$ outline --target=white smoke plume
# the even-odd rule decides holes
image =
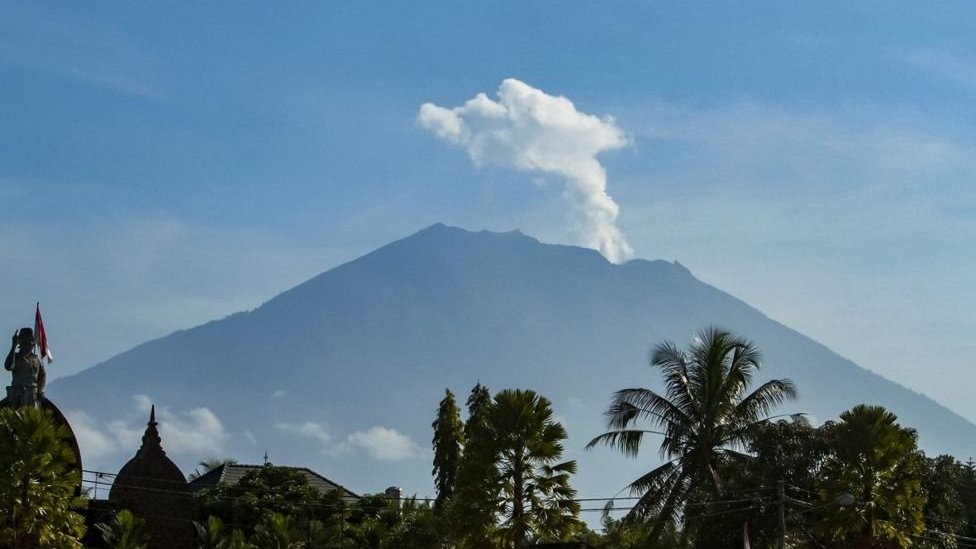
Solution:
[[[509,78],[503,81],[498,91],[498,102],[481,92],[460,107],[446,108],[429,103],[421,105],[418,120],[422,126],[435,132],[437,136],[464,147],[476,166],[494,164],[526,171],[560,175],[566,182],[565,195],[578,214],[578,242],[584,246],[597,249],[612,262],[619,263],[631,257],[633,252],[616,223],[620,208],[608,194],[606,172],[596,157],[600,152],[623,148],[629,141],[610,116],[600,117],[579,112],[567,97],[549,95],[516,79]]]

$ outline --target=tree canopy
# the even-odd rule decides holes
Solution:
[[[77,494],[81,479],[70,442],[70,433],[66,427],[57,423],[50,412],[32,407],[0,408],[0,469],[5,476],[5,481],[0,483],[0,547],[15,549],[66,549],[81,548],[80,538],[85,534],[84,518],[80,513],[86,501]]]
[[[660,371],[664,382],[664,393],[646,388],[628,388],[616,392],[606,413],[609,430],[590,441],[588,448],[605,445],[633,458],[637,456],[647,435],[661,436],[659,452],[665,461],[630,484],[629,491],[639,497],[629,514],[632,519],[653,520],[651,539],[656,538],[664,528],[681,521],[684,508],[690,503],[701,503],[719,498],[727,479],[723,477],[724,464],[741,458],[751,430],[766,420],[775,407],[796,397],[796,390],[790,380],[769,380],[748,393],[755,373],[760,367],[760,353],[753,343],[714,326],[699,332],[686,352],[669,340],[658,344],[651,354],[651,367]]]
[[[912,545],[913,537],[924,532],[923,513],[926,499],[921,485],[922,457],[917,450],[917,433],[913,430],[900,426],[895,415],[883,407],[860,404],[841,414],[831,442],[833,451],[824,468],[820,490],[823,501],[832,502],[847,494],[854,495],[854,504],[847,506],[831,506],[819,528],[834,540],[851,541],[863,547],[880,546],[906,548]]]
[[[453,496],[456,486],[464,440],[464,426],[461,420],[459,409],[453,394],[449,389],[445,389],[445,396],[439,406],[436,418],[432,425],[434,432],[432,443],[434,452],[433,468],[432,472],[434,476],[437,495],[435,502],[435,508],[442,509],[446,503]]]

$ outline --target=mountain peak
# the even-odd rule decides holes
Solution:
[[[479,380],[492,388],[523,387],[544,392],[572,428],[570,444],[579,447],[603,429],[601,414],[612,391],[653,381],[646,367],[648,347],[665,340],[683,342],[704,325],[717,325],[755,340],[765,355],[763,377],[791,377],[805,399],[783,412],[805,412],[825,420],[862,401],[886,405],[919,432],[926,451],[971,455],[976,427],[933,402],[861,368],[722,291],[695,279],[679,262],[637,259],[615,266],[596,251],[575,246],[544,244],[518,231],[471,231],[438,223],[306,281],[257,308],[147,343],[73,376],[54,380],[48,391],[70,410],[82,410],[107,426],[126,416],[127,397],[149,394],[186,418],[205,406],[227,428],[225,455],[248,456],[271,445],[293,462],[341,470],[349,485],[364,491],[379,490],[394,482],[428,494],[429,466],[416,455],[429,435],[430,417],[446,386],[460,395]],[[580,493],[603,494],[607,486],[621,486],[632,479],[611,456],[593,453],[580,457]],[[390,469],[389,451],[370,461],[370,450],[402,440],[396,469]],[[180,456],[191,468],[201,455]],[[137,431],[143,411],[126,428]]]
[[[456,226],[447,225],[442,222],[437,222],[402,240],[410,240],[416,238],[433,237],[446,238],[444,237],[456,238],[478,236],[493,238],[503,238],[524,239],[529,241],[538,243],[538,240],[525,234],[520,229],[515,229],[508,231],[492,231],[485,229],[478,231],[472,231]]]
[[[593,273],[627,272],[652,277],[664,276],[697,281],[689,269],[677,261],[653,260],[636,258],[621,264],[613,264],[596,250],[576,245],[545,243],[516,229],[500,232],[487,230],[473,231],[440,223],[436,223],[414,234],[365,256],[396,257],[400,260],[438,257],[447,260],[457,260],[462,257],[467,257],[469,261],[485,261],[523,266],[528,263],[561,267],[552,275],[558,277],[585,267]]]

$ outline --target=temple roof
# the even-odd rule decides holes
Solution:
[[[115,479],[109,494],[109,500],[115,509],[127,509],[147,523],[150,535],[149,549],[189,549],[195,546],[195,530],[193,524],[193,502],[183,473],[166,455],[163,449],[153,406],[141,446],[133,458],[122,467]]]
[[[192,491],[214,487],[220,484],[231,486],[237,484],[246,473],[262,469],[262,465],[246,465],[225,463],[218,466],[190,482],[189,486]],[[324,494],[338,490],[342,490],[347,501],[359,499],[360,496],[350,491],[342,486],[306,467],[283,467],[297,471],[307,478],[309,486]]]
[[[150,414],[150,418],[145,432],[142,438],[142,444],[135,456],[122,467],[115,479],[110,495],[110,499],[115,499],[119,490],[135,487],[152,486],[162,483],[171,483],[175,485],[186,486],[186,479],[183,473],[173,461],[168,458],[163,450],[155,416],[155,409],[153,405]]]

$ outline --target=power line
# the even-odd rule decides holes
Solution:
[[[693,508],[747,503],[754,504],[744,508],[731,510],[735,512],[745,509],[754,508],[756,503],[768,501],[768,498],[738,498],[740,499],[720,500],[704,502],[693,502],[685,504],[685,508]],[[195,492],[132,484],[119,484],[114,485],[130,490],[148,493],[193,497]],[[300,507],[332,510],[349,507],[343,500],[336,502],[306,502],[299,505]],[[241,501],[248,499],[244,496],[234,496],[210,489],[209,496],[218,500],[230,502]],[[564,499],[560,501],[571,501],[577,503],[585,503],[603,501],[615,501],[623,499],[631,501],[641,499],[636,497],[629,498],[580,498]],[[430,498],[403,497],[397,498],[385,497],[390,500],[399,502],[410,501],[419,501],[430,502]],[[271,488],[262,489],[248,491],[260,495],[268,494],[273,495],[278,494]],[[629,511],[638,507],[636,506],[614,508],[614,511]],[[93,484],[98,481],[83,479],[82,484]],[[706,516],[710,515],[685,515],[686,519]],[[719,511],[719,514],[726,514],[729,510]],[[434,510],[422,508],[417,510]],[[604,511],[605,507],[596,510]],[[145,479],[149,477],[137,477]]]

